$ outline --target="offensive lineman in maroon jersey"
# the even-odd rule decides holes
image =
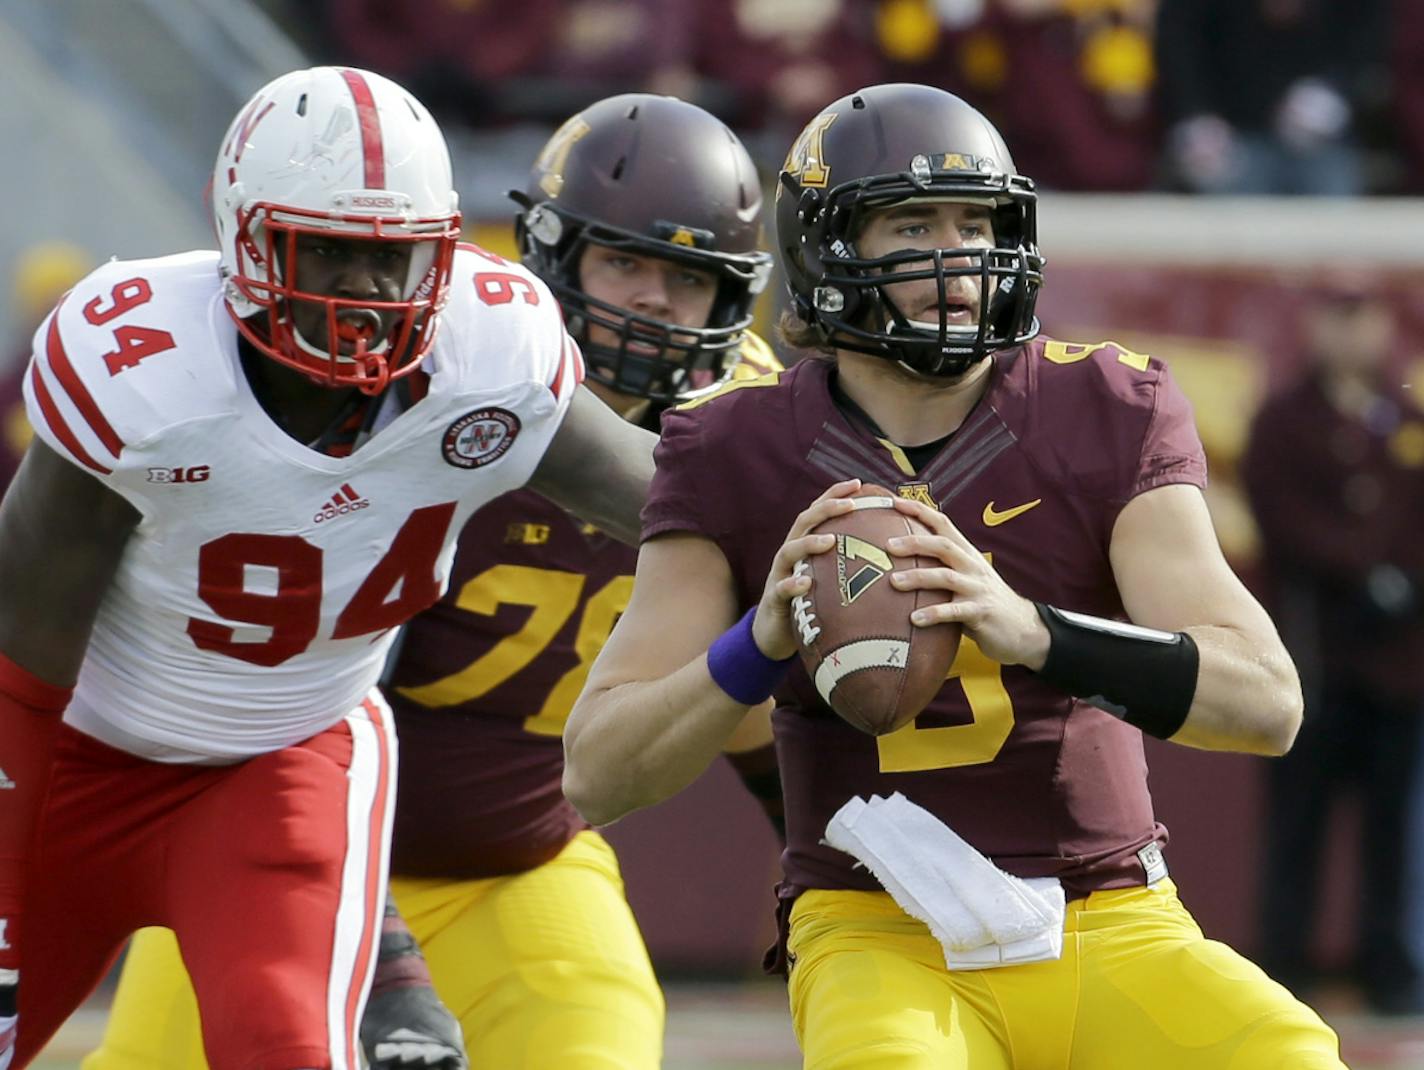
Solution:
[[[635,551],[534,493],[517,491],[498,498],[473,516],[462,531],[446,597],[410,623],[384,689],[395,716],[402,757],[392,849],[392,894],[423,951],[441,997],[460,1019],[473,1067],[654,1070],[661,1062],[664,1004],[609,845],[580,818],[561,793],[563,723],[600,646],[632,593]],[[585,357],[589,388],[625,417],[654,431],[666,405],[781,369],[767,345],[747,329],[771,259],[758,249],[760,192],[753,166],[736,137],[708,112],[673,98],[631,93],[596,103],[561,126],[535,163],[516,224],[524,260],[554,291]],[[203,1065],[202,1049],[171,936],[151,929],[134,940],[102,1048],[85,1059],[85,1070],[192,1070]],[[780,811],[765,711],[757,710],[729,749],[734,767]],[[419,1066],[420,1049],[412,1042],[406,1061]],[[666,172],[668,159],[679,161],[679,181]]]
[[[586,818],[601,824],[668,795],[709,761],[748,705],[773,692],[789,841],[780,896],[793,1019],[808,1068],[1339,1068],[1338,1039],[1314,1013],[1233,950],[1204,938],[1169,880],[1147,788],[1141,731],[1198,747],[1278,755],[1289,747],[1302,717],[1299,681],[1270,621],[1222,559],[1201,494],[1206,467],[1188,406],[1160,363],[1109,343],[1085,346],[1038,338],[1033,305],[1041,279],[1032,182],[1016,173],[998,132],[962,100],[928,86],[873,86],[826,107],[794,144],[779,180],[777,234],[799,328],[791,340],[827,351],[770,381],[738,385],[667,415],[644,525],[634,599],[596,664],[567,726],[565,791]],[[789,602],[811,582],[792,571],[797,560],[833,549],[834,537],[807,532],[847,510],[861,480],[898,488],[898,508],[924,522],[933,534],[888,541],[891,554],[923,554],[941,565],[885,576],[898,587],[950,590],[954,600],[913,615],[916,625],[962,622],[965,638],[943,689],[914,723],[880,738],[858,732],[826,707],[798,660]],[[1068,899],[1060,957],[967,971],[850,856],[823,844],[828,821],[849,799],[900,792],[1013,876],[1058,878]]]

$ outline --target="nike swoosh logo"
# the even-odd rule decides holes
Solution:
[[[1021,515],[1041,504],[1041,497],[1004,511],[995,511],[993,500],[986,504],[982,517],[983,523],[989,527],[1000,525]]]

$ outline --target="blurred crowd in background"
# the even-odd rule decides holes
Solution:
[[[1424,192],[1424,5],[1404,0],[845,0],[444,0],[290,0],[266,5],[316,59],[337,58],[384,71],[411,86],[447,122],[478,129],[553,124],[601,96],[634,89],[671,93],[707,107],[744,135],[765,168],[775,168],[793,134],[825,103],[866,83],[904,80],[938,85],[971,99],[1001,128],[1020,168],[1044,188],[1071,191],[1179,191],[1348,194]]]

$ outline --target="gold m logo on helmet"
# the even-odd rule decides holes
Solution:
[[[830,168],[824,159],[823,140],[825,132],[837,117],[837,113],[821,114],[813,119],[802,132],[792,146],[783,165],[783,171],[798,178],[802,186],[824,188],[829,184]]]
[[[539,181],[540,188],[551,198],[558,196],[564,184],[563,172],[572,146],[590,132],[590,125],[580,116],[574,116],[565,122],[547,142],[536,161],[536,168],[544,172]]]
[[[689,228],[678,226],[668,240],[673,244],[693,248],[696,244],[694,235]]]

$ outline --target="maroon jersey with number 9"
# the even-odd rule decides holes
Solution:
[[[1021,349],[997,356],[986,394],[954,435],[916,471],[902,451],[836,405],[831,389],[832,362],[808,359],[777,378],[744,383],[665,415],[654,484],[643,518],[643,538],[688,531],[715,540],[731,567],[742,609],[757,604],[771,561],[798,513],[836,480],[857,477],[937,505],[990,560],[1011,587],[1027,598],[1110,618],[1124,615],[1107,555],[1114,522],[1127,500],[1170,482],[1205,485],[1205,462],[1188,404],[1159,362],[1109,344],[1079,346],[1042,338]],[[905,728],[877,739],[858,731],[825,707],[801,665],[795,663],[776,694],[775,732],[787,807],[786,893],[805,888],[877,889],[879,884],[850,857],[820,843],[829,818],[852,796],[900,792],[938,816],[1002,867],[1020,876],[1059,876],[1071,896],[1148,880],[1138,852],[1167,838],[1153,816],[1139,731],[1047,685],[1026,669],[993,663],[966,637],[943,687],[924,712]]]

